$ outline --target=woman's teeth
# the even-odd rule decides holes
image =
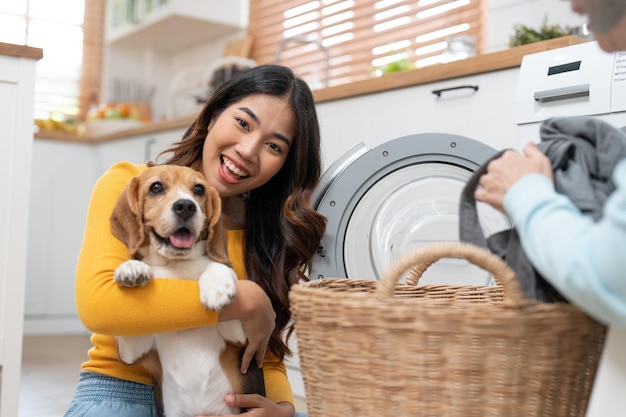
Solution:
[[[248,176],[248,174],[242,170],[237,167],[232,161],[225,157],[223,157],[223,160],[224,164],[230,171],[243,178]]]

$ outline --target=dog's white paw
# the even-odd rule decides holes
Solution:
[[[215,311],[219,311],[224,307],[230,303],[236,294],[236,285],[237,277],[233,269],[221,263],[212,262],[206,268],[199,279],[200,300],[205,307]]]
[[[135,260],[128,260],[123,263],[115,270],[114,277],[116,283],[121,286],[131,287],[142,286],[146,285],[153,277],[153,273],[151,267],[147,264],[141,261]]]

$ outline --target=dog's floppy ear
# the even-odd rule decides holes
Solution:
[[[217,191],[210,186],[207,190],[206,206],[208,233],[206,242],[207,246],[207,253],[210,258],[218,262],[231,265],[228,255],[227,242],[227,238],[225,230],[223,226],[221,214],[221,200]]]
[[[128,184],[119,196],[110,218],[111,233],[128,247],[130,255],[134,257],[139,248],[142,244],[145,238],[141,212],[139,206],[139,180],[135,176]]]

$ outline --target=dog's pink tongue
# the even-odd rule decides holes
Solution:
[[[193,246],[194,242],[194,237],[187,231],[179,231],[170,236],[170,241],[173,246],[179,248],[189,248]]]

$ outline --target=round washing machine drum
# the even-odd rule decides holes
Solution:
[[[356,145],[326,170],[312,199],[315,209],[327,218],[327,227],[317,254],[313,260],[309,278],[338,277],[365,279],[379,279],[397,257],[417,247],[434,242],[459,240],[459,203],[462,189],[475,170],[496,153],[495,149],[469,138],[449,134],[427,133],[407,136],[392,140],[370,150],[362,143]],[[484,285],[491,282],[491,276],[485,271],[463,260],[444,259],[429,268],[421,279],[420,284]],[[507,217],[486,204],[479,203],[477,209],[485,236],[510,227],[511,223]]]

